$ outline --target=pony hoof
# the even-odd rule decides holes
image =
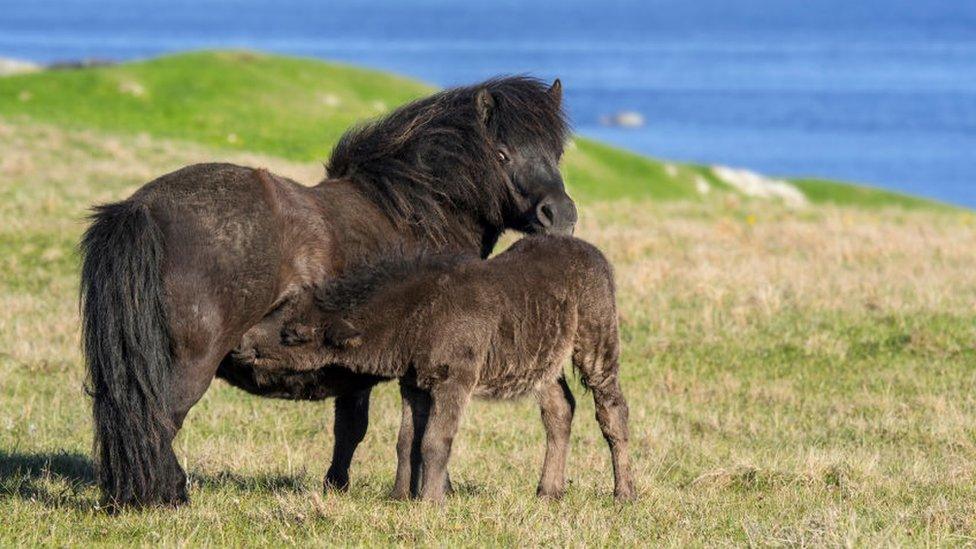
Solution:
[[[327,491],[333,491],[344,492],[348,491],[349,485],[349,479],[348,475],[331,474],[326,475],[324,482],[324,489]]]
[[[185,493],[181,494],[178,494],[165,502],[166,505],[175,508],[190,504],[190,500],[189,496]]]

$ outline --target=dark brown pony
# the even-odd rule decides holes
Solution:
[[[595,247],[579,239],[562,236],[525,237],[507,251],[487,261],[456,256],[394,259],[353,269],[319,290],[317,301],[289,312],[279,333],[271,333],[262,341],[254,341],[254,360],[269,370],[284,363],[293,368],[323,369],[322,364],[340,364],[356,372],[402,380],[403,414],[397,449],[398,464],[393,496],[400,499],[411,495],[438,502],[444,498],[448,460],[464,408],[472,396],[499,399],[533,394],[538,399],[547,436],[547,450],[537,494],[546,497],[562,497],[574,399],[562,373],[569,358],[594,397],[597,419],[611,452],[617,500],[629,500],[635,495],[628,454],[628,408],[619,383],[619,336],[613,277],[609,263]]]
[[[336,398],[335,450],[325,485],[345,487],[353,451],[366,431],[369,389],[378,379],[341,370],[264,372],[229,355],[249,332],[275,322],[275,313],[309,292],[312,285],[395,249],[422,248],[487,256],[505,229],[549,233],[571,233],[577,214],[557,168],[567,134],[558,80],[550,88],[531,78],[513,77],[445,91],[399,108],[384,119],[346,133],[332,153],[325,180],[311,189],[263,170],[224,164],[192,165],[149,182],[126,201],[98,207],[81,244],[84,259],[81,277],[83,340],[93,406],[98,480],[107,505],[181,504],[187,500],[186,479],[171,446],[190,408],[200,399],[216,375],[254,394],[293,399]]]

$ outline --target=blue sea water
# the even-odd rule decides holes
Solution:
[[[505,72],[563,78],[567,102],[576,131],[644,153],[671,159],[744,166],[774,175],[817,176],[863,182],[976,207],[976,2],[967,0],[595,0],[452,2],[437,0],[400,1],[228,0],[0,0],[0,55],[46,61],[94,57],[124,60],[191,48],[237,46],[340,60],[399,72],[442,85],[467,83]],[[601,126],[601,117],[621,111],[637,111],[644,116],[647,125],[634,129]]]

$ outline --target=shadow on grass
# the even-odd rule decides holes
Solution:
[[[260,491],[273,492],[305,492],[308,488],[305,477],[298,475],[274,474],[267,473],[247,475],[227,471],[223,471],[215,474],[199,473],[190,473],[193,488],[216,489],[223,489],[228,488],[250,492]]]
[[[81,493],[95,484],[94,468],[89,457],[78,453],[61,452],[19,453],[0,450],[0,499],[17,498],[38,502],[49,507],[89,510],[94,507],[94,502]]]
[[[94,467],[90,457],[79,453],[59,452],[20,453],[0,450],[0,500],[16,498],[39,503],[47,507],[88,511],[98,508],[97,497],[85,492],[96,485]],[[302,492],[308,489],[306,479],[301,475],[267,474],[244,475],[227,471],[214,474],[190,472],[193,489],[231,489],[253,492]]]

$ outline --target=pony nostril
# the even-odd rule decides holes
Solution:
[[[553,225],[555,217],[551,204],[544,202],[537,207],[536,215],[539,222],[543,227],[549,227]]]

